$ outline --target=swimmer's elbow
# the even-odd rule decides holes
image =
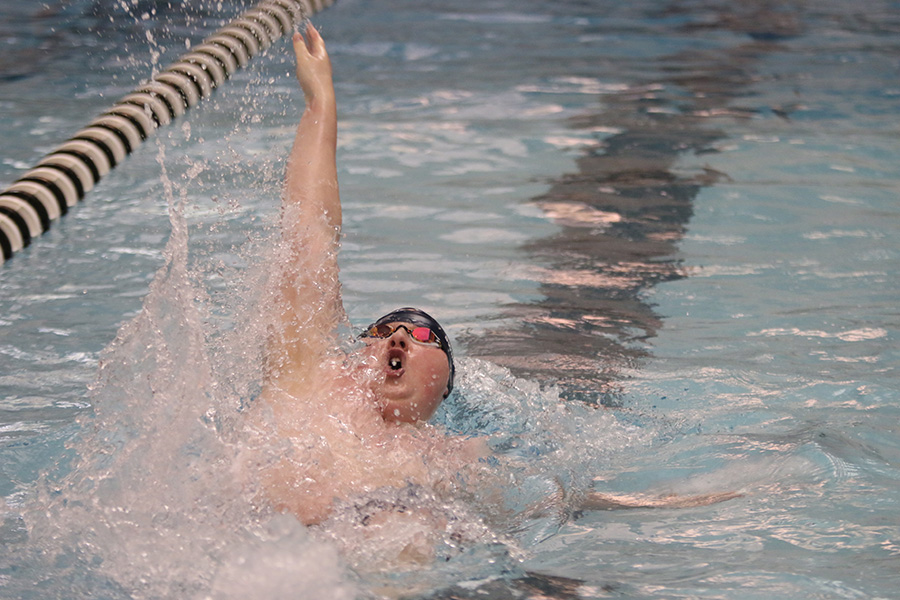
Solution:
[[[306,526],[312,526],[320,524],[329,518],[332,511],[332,505],[330,501],[324,501],[321,499],[316,499],[309,501],[297,501],[292,499],[292,501],[282,502],[273,502],[273,508],[278,512],[292,515]]]

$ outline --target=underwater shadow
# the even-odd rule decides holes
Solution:
[[[578,171],[555,179],[546,193],[530,200],[560,227],[558,233],[522,246],[522,251],[539,274],[539,302],[507,305],[499,320],[506,324],[481,337],[463,339],[469,354],[508,368],[517,376],[559,386],[563,399],[617,407],[623,370],[635,368],[652,354],[652,340],[665,322],[645,296],[645,292],[660,283],[687,278],[679,257],[679,246],[694,212],[693,201],[703,189],[730,178],[706,166],[689,173],[676,168],[682,157],[717,152],[715,144],[727,135],[715,126],[716,120],[753,118],[761,109],[732,104],[752,94],[751,85],[759,78],[754,68],[761,57],[779,49],[780,41],[800,34],[800,25],[788,9],[756,5],[747,9],[728,7],[711,23],[701,18],[680,27],[678,34],[689,35],[700,29],[726,29],[746,36],[746,41],[726,49],[681,51],[641,65],[622,68],[622,72],[644,73],[620,92],[602,95],[598,112],[570,120],[572,129],[591,131],[616,131],[577,160]],[[667,16],[679,10],[672,4],[649,17]],[[768,107],[776,115],[789,119],[789,109]]]

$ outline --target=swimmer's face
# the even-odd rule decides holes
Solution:
[[[442,401],[447,391],[450,372],[447,356],[439,347],[418,342],[411,337],[406,328],[399,327],[387,338],[365,338],[369,359],[376,369],[373,390],[384,420],[392,422],[408,422],[425,421],[431,417]],[[415,326],[409,325],[409,331],[413,330]]]

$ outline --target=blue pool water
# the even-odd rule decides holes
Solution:
[[[92,597],[513,598],[896,598],[900,569],[900,464],[897,278],[900,256],[898,137],[900,7],[890,2],[777,3],[536,0],[382,1],[340,0],[316,18],[334,60],[341,123],[339,157],[346,234],[341,259],[345,304],[357,326],[399,305],[419,304],[445,322],[461,355],[459,394],[437,418],[448,427],[488,438],[516,467],[498,467],[495,476],[509,483],[508,509],[557,490],[663,494],[738,490],[744,497],[704,508],[575,513],[517,522],[499,518],[472,492],[453,513],[485,531],[466,551],[412,569],[387,566],[388,542],[338,528],[311,534],[290,519],[261,515],[229,477],[228,467],[241,447],[239,405],[253,396],[258,380],[258,334],[254,311],[277,210],[280,173],[301,102],[283,41],[135,153],[49,231],[0,270],[0,598]],[[35,6],[0,1],[0,111],[5,126],[0,181],[4,186],[147,76],[252,3],[196,2],[189,7],[137,1],[73,1]]]

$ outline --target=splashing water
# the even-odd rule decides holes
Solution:
[[[434,307],[469,357],[459,359],[458,391],[434,421],[453,435],[484,437],[497,456],[452,489],[381,489],[342,505],[328,523],[309,529],[259,502],[253,480],[241,477],[242,455],[257,446],[243,419],[259,389],[265,284],[280,157],[295,121],[289,86],[276,77],[244,71],[211,99],[206,118],[171,126],[158,157],[136,153],[66,223],[16,258],[4,276],[1,382],[5,384],[0,539],[0,597],[446,597],[515,596],[528,568],[572,579],[558,597],[744,597],[749,589],[770,596],[888,597],[894,581],[897,468],[894,299],[896,178],[889,116],[897,114],[889,40],[898,24],[886,4],[863,21],[842,3],[825,3],[814,13],[785,6],[806,29],[769,38],[748,27],[778,24],[766,11],[715,2],[687,12],[655,2],[606,3],[607,14],[581,2],[499,2],[501,14],[467,0],[436,15],[426,7],[381,9],[351,0],[326,30],[342,63],[342,190],[346,192],[345,297],[354,322],[418,298]],[[132,89],[148,34],[140,27],[169,20],[173,31],[152,30],[156,64],[185,47],[174,9],[117,1],[139,21],[128,41],[102,31],[120,49],[104,74],[83,68],[82,51],[42,80],[21,53],[5,57],[12,146],[24,149],[63,140],[102,94],[109,99]],[[697,492],[752,488],[745,499],[703,511],[576,514],[557,532],[594,476],[601,490]],[[426,522],[387,530],[372,509],[393,504],[429,510],[452,526],[434,535]],[[140,298],[145,304],[107,350],[89,400],[81,392],[122,318],[135,316]],[[573,177],[564,177],[544,196],[543,178],[558,178],[585,144],[592,148]],[[5,172],[27,168],[35,157],[11,149]],[[612,411],[559,401],[560,396],[634,408]],[[433,558],[395,559],[431,544]],[[45,44],[40,61],[66,45]],[[544,152],[551,139],[568,152]],[[76,37],[60,17],[55,29]]]
[[[560,403],[558,390],[513,377],[507,370],[481,360],[461,358],[458,394],[441,407],[434,424],[452,435],[484,437],[497,457],[485,461],[476,476],[455,486],[451,493],[429,489],[381,489],[337,510],[332,519],[312,530],[260,503],[254,481],[241,476],[245,455],[259,444],[247,430],[243,410],[259,389],[266,318],[258,308],[265,303],[266,265],[277,248],[268,240],[250,243],[232,256],[233,267],[223,268],[220,249],[206,242],[229,215],[222,213],[209,225],[189,226],[188,214],[198,209],[187,190],[205,173],[203,161],[190,161],[180,183],[168,173],[165,143],[159,143],[157,156],[172,231],[159,268],[138,315],[124,326],[104,354],[92,393],[93,415],[81,418],[82,435],[70,444],[75,458],[41,486],[39,498],[24,512],[36,581],[62,596],[83,588],[138,597],[242,597],[241,590],[270,597],[357,597],[362,588],[393,596],[427,573],[421,592],[454,581],[515,570],[529,547],[553,534],[568,518],[603,457],[649,438],[649,432],[600,409]],[[378,524],[359,512],[362,507],[398,505],[436,514],[437,521]],[[41,577],[42,566],[52,565],[52,581]],[[191,232],[205,243],[191,242]]]
[[[211,590],[228,591],[225,597],[242,597],[263,582],[270,598],[302,590],[311,597],[353,597],[352,587],[341,578],[336,551],[314,542],[299,523],[290,519],[260,518],[234,473],[241,444],[239,435],[240,379],[239,362],[250,362],[246,343],[235,353],[224,347],[251,332],[219,334],[212,325],[210,298],[199,281],[200,273],[188,265],[187,197],[183,187],[179,197],[165,171],[164,148],[159,148],[172,234],[164,252],[165,264],[156,275],[139,315],[123,327],[103,358],[97,383],[93,387],[94,416],[82,420],[84,435],[72,444],[76,455],[69,475],[47,483],[36,506],[25,516],[40,564],[66,565],[64,578],[57,567],[45,585],[63,595],[77,591],[92,579],[136,597],[201,597]],[[218,336],[222,343],[209,343]]]
[[[55,595],[101,594],[135,597],[308,597],[351,598],[367,592],[391,596],[417,588],[422,592],[456,581],[515,571],[530,547],[552,535],[565,523],[604,456],[648,439],[648,432],[605,411],[560,402],[558,390],[515,378],[505,369],[477,359],[461,358],[458,395],[444,404],[435,420],[436,435],[482,436],[496,455],[480,464],[476,475],[446,490],[423,488],[384,488],[340,506],[323,525],[309,530],[293,517],[275,513],[261,500],[254,478],[242,475],[247,455],[261,444],[247,427],[243,411],[259,389],[266,318],[259,307],[265,304],[266,268],[277,247],[269,239],[255,240],[231,254],[228,268],[221,263],[224,250],[209,241],[228,218],[227,210],[218,212],[209,224],[191,225],[188,216],[200,208],[188,193],[207,170],[203,160],[188,160],[181,182],[170,176],[165,141],[156,152],[172,232],[139,314],[123,326],[103,355],[92,393],[93,414],[80,419],[82,434],[69,444],[73,456],[43,481],[23,512],[29,544],[22,549],[37,586]],[[401,506],[434,519],[392,521],[381,508]],[[190,127],[182,127],[181,136],[190,139]]]

